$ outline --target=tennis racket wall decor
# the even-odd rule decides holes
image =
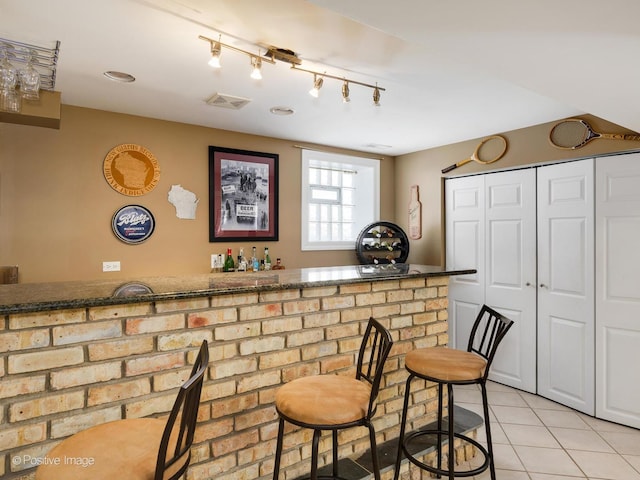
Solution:
[[[442,173],[446,173],[454,169],[464,165],[472,161],[485,165],[493,163],[502,158],[506,152],[507,148],[507,142],[505,138],[499,135],[495,135],[486,138],[481,141],[476,148],[471,157],[460,161],[442,170]]]
[[[584,120],[576,118],[571,118],[559,122],[551,128],[549,139],[552,145],[558,148],[568,150],[581,148],[590,141],[597,138],[619,140],[623,140],[640,141],[640,135],[599,133],[594,131],[588,123]]]

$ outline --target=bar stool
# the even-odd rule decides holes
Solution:
[[[192,369],[190,377],[180,388],[168,419],[148,418],[123,419],[97,425],[68,437],[52,449],[35,473],[35,480],[109,480],[123,478],[130,480],[176,480],[183,476],[189,466],[202,387],[209,361],[208,343],[204,339]]]
[[[496,479],[486,387],[486,379],[498,346],[514,322],[489,307],[484,305],[481,309],[473,325],[468,344],[467,351],[438,347],[416,349],[406,354],[405,367],[409,373],[406,385],[394,480],[398,480],[403,452],[411,463],[431,473],[453,479],[457,476],[467,477],[479,474],[489,468],[492,480]],[[487,448],[468,436],[454,432],[454,404],[453,385],[479,384],[481,388]],[[412,380],[417,378],[438,383],[438,416],[436,429],[419,429],[405,435],[407,414]],[[455,458],[454,438],[458,438],[475,446],[484,456],[484,463],[476,469],[456,472],[454,468]],[[421,461],[411,452],[410,445],[418,438],[426,435],[435,435],[437,439],[437,466],[431,466]],[[448,398],[448,410],[447,429],[443,430],[443,389],[446,385]],[[442,468],[443,435],[448,441],[448,460],[446,469]]]
[[[304,428],[313,429],[311,480],[318,479],[318,446],[322,430],[332,430],[333,454],[332,478],[339,479],[338,470],[338,430],[356,426],[366,426],[369,430],[371,454],[375,479],[380,480],[380,476],[375,437],[375,431],[371,420],[376,410],[376,402],[385,363],[393,344],[390,332],[374,319],[370,318],[367,325],[359,351],[355,378],[342,375],[320,375],[298,378],[282,386],[276,393],[275,401],[279,419],[279,427],[274,467],[273,479],[278,480],[283,444],[285,421]]]

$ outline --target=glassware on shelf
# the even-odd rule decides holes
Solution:
[[[0,92],[6,93],[15,89],[17,82],[18,77],[17,75],[17,71],[9,61],[8,57],[9,55],[4,49],[2,52],[2,57],[0,61]]]
[[[16,91],[16,87],[18,75],[17,71],[9,61],[9,55],[5,49],[0,52],[0,110],[16,113],[20,112],[21,108],[20,99]]]
[[[27,100],[39,100],[40,80],[40,75],[33,64],[38,64],[37,56],[37,52],[31,49],[26,68],[20,72],[20,88],[22,97]]]

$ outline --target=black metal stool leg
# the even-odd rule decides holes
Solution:
[[[482,393],[483,401],[484,418],[485,424],[487,447],[491,480],[496,480],[495,464],[493,450],[491,432],[489,412],[488,401],[487,395],[486,386],[484,382],[480,383]]]
[[[280,463],[282,450],[283,446],[284,426],[284,419],[280,418],[279,423],[279,427],[277,440],[276,453],[275,457],[274,464],[273,480],[278,480],[279,476]]]
[[[334,478],[338,478],[338,435],[337,430],[333,430],[332,437],[333,462],[332,469],[333,474]]]
[[[318,460],[319,441],[321,433],[321,430],[314,430],[312,442],[312,458],[311,473],[310,480],[317,480]]]
[[[377,449],[375,435],[375,431],[373,425],[369,424],[368,426],[369,430],[370,442],[370,446],[372,459],[373,471],[375,480],[380,480],[380,470],[377,452]]]
[[[453,480],[455,477],[455,448],[454,425],[454,405],[453,384],[447,384],[448,402],[448,462],[449,480]],[[438,445],[441,450],[443,445]]]
[[[439,383],[438,386],[438,406],[437,429],[437,442],[436,446],[437,452],[437,468],[440,469],[442,468],[442,437],[443,425],[442,427],[443,419],[443,384]],[[436,478],[441,478],[441,475],[437,474]]]
[[[410,374],[406,382],[404,404],[402,414],[401,424],[400,425],[401,427],[398,440],[397,457],[395,467],[394,480],[398,480],[400,472],[403,450],[403,445],[406,426],[407,413],[410,394],[410,388],[411,382],[414,376]]]

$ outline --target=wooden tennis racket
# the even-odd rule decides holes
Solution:
[[[507,148],[507,142],[505,138],[499,135],[495,135],[483,139],[478,145],[472,155],[468,158],[451,165],[442,170],[442,173],[446,173],[454,169],[464,165],[472,161],[485,165],[495,162],[502,158],[506,152]]]
[[[594,131],[588,123],[584,120],[576,118],[569,118],[558,123],[550,130],[549,139],[552,145],[561,149],[576,149],[582,147],[592,140],[597,138],[619,140],[623,140],[640,141],[640,135],[599,133]]]

